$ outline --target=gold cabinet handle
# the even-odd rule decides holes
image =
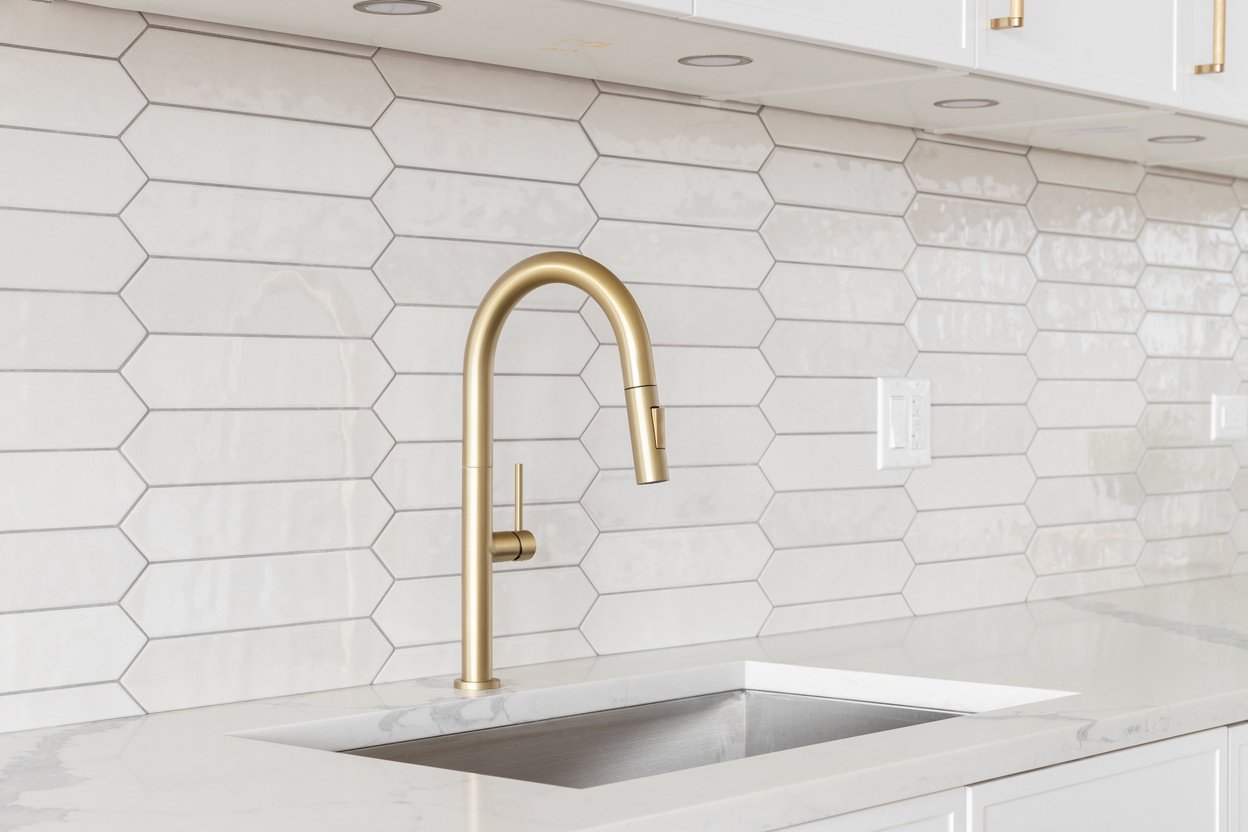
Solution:
[[[1224,72],[1226,60],[1226,0],[1214,0],[1213,53],[1213,63],[1198,65],[1194,68],[1196,74],[1218,74]]]
[[[990,27],[995,30],[1023,28],[1024,24],[1024,0],[1011,0],[1009,16],[1005,17],[995,18],[990,20]]]

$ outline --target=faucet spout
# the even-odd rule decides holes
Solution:
[[[600,263],[571,252],[549,252],[531,257],[510,268],[488,291],[473,319],[465,351],[463,385],[463,645],[463,675],[454,683],[461,689],[477,690],[495,688],[501,683],[492,675],[492,580],[494,559],[511,560],[532,557],[536,543],[529,531],[494,532],[492,526],[493,379],[496,349],[505,320],[525,295],[541,286],[557,282],[580,288],[602,308],[615,334],[619,351],[637,484],[661,483],[668,480],[664,410],[659,404],[652,350],[647,327],[637,303],[622,281]]]

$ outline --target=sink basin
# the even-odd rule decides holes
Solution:
[[[349,754],[573,788],[591,787],[956,717],[956,712],[754,690],[737,690],[350,750]]]

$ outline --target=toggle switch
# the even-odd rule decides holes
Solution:
[[[931,464],[930,438],[930,381],[925,379],[881,378],[877,380],[877,468],[881,470],[923,467]]]

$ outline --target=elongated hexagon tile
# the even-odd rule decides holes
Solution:
[[[778,145],[818,151],[889,160],[897,162],[904,160],[915,142],[914,130],[904,128],[772,107],[764,107],[760,116]]]
[[[1129,381],[1085,381],[1045,380],[1038,383],[1028,403],[1033,417],[1041,428],[1090,428],[1094,427],[1135,426],[1147,402],[1137,385]]]
[[[1232,320],[1224,316],[1197,315],[1182,313],[1169,313],[1149,312],[1140,326],[1137,335],[1147,354],[1151,356],[1209,358],[1230,358],[1240,344],[1240,335]]]
[[[117,370],[143,338],[143,328],[118,297],[109,295],[27,292],[0,292],[0,368],[25,370]]]
[[[761,632],[763,636],[909,617],[913,615],[900,594],[885,596],[861,598],[779,607],[774,608]]]
[[[599,95],[580,121],[602,155],[757,171],[773,148],[772,141],[757,115],[675,103],[612,95]]]
[[[974,458],[945,458],[933,460],[932,466],[914,470],[906,483],[906,490],[916,507],[923,510],[1011,504],[1023,502],[1036,479],[1025,456],[1010,456]]]
[[[783,435],[775,438],[761,461],[761,466],[769,481],[778,491],[895,486],[903,484],[907,476],[906,470],[878,470],[876,463],[875,437],[867,434],[838,435],[834,434],[811,434],[807,435]]]
[[[838,376],[897,376],[905,374],[918,352],[906,327],[892,325],[781,320],[774,325],[762,345],[762,352],[776,372],[781,375]]]
[[[298,119],[365,126],[373,124],[394,97],[372,61],[359,57],[150,27],[127,53],[122,62],[151,102],[286,117]],[[204,78],[214,79],[211,84],[204,84]]]
[[[0,700],[4,706],[0,722],[0,731],[9,732],[22,731],[59,725],[110,720],[143,715],[143,711],[118,682],[99,683],[7,694]]]
[[[1187,447],[1208,445],[1210,428],[1210,407],[1208,403],[1154,403],[1147,406],[1139,424],[1141,435],[1148,447]]]
[[[1216,492],[1186,493],[1149,496],[1141,508],[1137,520],[1148,540],[1171,539],[1203,535],[1222,534],[1230,531],[1238,516],[1239,510],[1229,492]]]
[[[1134,286],[1146,265],[1139,248],[1133,241],[1099,239],[1088,237],[1040,233],[1027,254],[1039,280],[1045,281],[1122,286]]]
[[[1141,587],[1143,583],[1137,570],[1133,566],[1114,569],[1085,571],[1043,576],[1037,578],[1028,596],[1028,602]]]
[[[1027,251],[1036,234],[1036,228],[1025,207],[987,203],[974,200],[920,193],[913,201],[904,217],[918,244],[993,251],[1019,253]]]
[[[660,222],[742,229],[757,229],[772,208],[773,202],[760,178],[753,173],[636,160],[601,157],[582,181],[582,188],[599,216],[612,219]]]
[[[1046,331],[1037,334],[1028,351],[1028,357],[1039,378],[1076,380],[1081,379],[1135,379],[1147,358],[1144,350],[1135,334],[1099,333],[1071,331],[1060,332]]]
[[[887,542],[776,551],[758,581],[773,604],[784,605],[894,594],[901,591],[915,565],[901,542]]]
[[[901,539],[915,516],[915,509],[903,488],[847,490],[777,493],[763,516],[761,523],[770,540],[778,547],[789,548],[893,540]]]
[[[1210,491],[1230,488],[1239,470],[1239,465],[1230,447],[1207,447],[1203,448],[1183,448],[1151,449],[1145,456],[1137,474],[1149,495],[1193,491]]]
[[[1234,362],[1218,360],[1163,358],[1148,358],[1139,377],[1139,385],[1149,402],[1174,402],[1207,403],[1211,395],[1237,389],[1240,383],[1240,372]]]
[[[959,352],[1020,353],[1025,352],[1037,330],[1024,306],[932,300],[922,300],[917,303],[907,321],[907,326],[920,350],[938,352]]]
[[[114,603],[119,600],[145,565],[144,559],[118,529],[110,528],[35,532],[0,535],[0,572],[10,577],[0,587],[0,612],[9,612]],[[49,574],[58,576],[56,580],[44,579]]]
[[[934,457],[1005,455],[1025,453],[1038,429],[1025,406],[1017,405],[987,406],[955,405],[940,405],[932,409],[932,432],[941,439],[932,449]]]
[[[903,166],[895,163],[779,147],[768,159],[760,173],[773,197],[782,204],[896,215],[903,214],[916,192]]]
[[[594,148],[576,122],[422,101],[398,100],[388,109],[373,129],[395,163],[401,166],[572,183],[578,182],[597,158]]]
[[[779,433],[817,433],[821,432],[850,433],[866,433],[876,430],[876,383],[873,379],[780,378],[770,388],[761,406],[772,427]]]
[[[754,231],[601,220],[594,227],[580,248],[583,253],[608,265],[619,276],[628,283],[663,283],[717,286],[732,288],[757,288],[763,281],[774,262],[760,235]]]
[[[1095,476],[1046,478],[1038,480],[1027,500],[1027,507],[1038,525],[1045,526],[1083,524],[1103,521],[1128,520],[1135,518],[1145,500],[1145,494],[1137,478],[1132,474]]]
[[[1241,510],[1248,508],[1248,471],[1241,469],[1236,475],[1231,488],[1232,495]]]
[[[760,351],[729,348],[675,347],[655,347],[654,353],[661,403],[667,406],[702,405],[758,405],[775,377]],[[601,346],[582,373],[582,377],[599,403],[604,406],[624,406],[624,388],[617,351],[614,346]]]
[[[1248,337],[1248,298],[1240,298],[1234,309],[1232,317],[1241,336]]]
[[[398,237],[392,241],[373,269],[396,303],[402,304],[476,307],[496,280],[508,269],[525,258],[547,251],[551,247],[504,243],[428,238]],[[585,294],[570,286],[552,284],[537,289],[522,300],[517,308],[576,311],[585,303]]]
[[[975,301],[1005,303],[1025,303],[1032,292],[1036,279],[1027,259],[1021,255],[919,246],[904,270],[918,297],[958,301]]]
[[[1231,313],[1239,299],[1239,289],[1232,275],[1224,272],[1148,267],[1139,282],[1137,288],[1146,307],[1151,311],[1187,312],[1225,315]]]
[[[1138,198],[1149,219],[1185,223],[1191,223],[1229,228],[1234,224],[1240,212],[1240,203],[1230,185],[1155,174],[1147,175],[1138,191]]]
[[[0,78],[20,79],[20,92],[16,84],[0,96],[0,123],[7,126],[117,136],[145,105],[145,99],[116,61],[84,56],[0,46]]]
[[[21,661],[17,661],[18,651],[9,651],[0,665],[0,692],[53,688],[116,680],[145,643],[144,635],[117,605],[60,610],[18,613],[0,616],[0,640],[7,644],[22,645]]]
[[[1004,153],[940,142],[918,141],[904,162],[919,191],[1014,203],[1025,203],[1036,186],[1036,179],[1026,158],[1012,153]]]
[[[918,563],[959,560],[1020,553],[1026,549],[1036,528],[1025,506],[1010,506],[967,508],[920,512],[905,535],[904,542],[913,559]]]
[[[742,464],[757,464],[775,436],[761,410],[755,407],[666,407],[667,446],[669,463],[675,466]],[[601,468],[630,468],[633,463],[626,410],[619,407],[601,408],[582,437],[582,441]]]
[[[1035,578],[1025,555],[1014,555],[971,560],[924,564],[917,566],[902,594],[916,614],[920,615],[1020,602],[1026,598]]]
[[[581,501],[600,530],[609,531],[753,522],[759,519],[772,496],[772,489],[757,466],[725,466],[677,469],[669,482],[642,487],[637,485],[632,469],[601,471]]]
[[[1232,269],[1240,252],[1240,247],[1233,233],[1229,229],[1155,221],[1149,220],[1137,241],[1147,263],[1154,265],[1222,270]]]
[[[119,522],[143,491],[145,485],[117,451],[65,451],[61,452],[36,452],[0,455],[0,531],[17,531],[111,526]]]
[[[578,629],[564,630],[496,637],[493,644],[494,663],[497,668],[508,668],[527,665],[594,657],[595,652]],[[376,678],[373,684],[426,678],[432,675],[459,674],[461,667],[461,651],[458,643],[449,642],[438,644],[396,648]]]
[[[127,594],[122,606],[150,637],[155,638],[363,617],[369,616],[393,581],[370,551],[357,549],[348,551],[152,564]],[[309,592],[304,588],[313,586],[336,587],[338,591],[323,593]],[[212,593],[199,591],[204,586],[215,587]]]
[[[1086,156],[1032,147],[1027,155],[1039,181],[1128,193],[1134,193],[1145,174],[1144,166],[1135,163],[1090,156]]]
[[[902,272],[790,263],[779,263],[773,268],[761,292],[774,313],[781,318],[839,321],[902,323],[916,300]]]
[[[356,56],[370,57],[377,51],[377,47],[364,44],[356,44],[283,32],[264,30],[172,16],[144,11],[143,16],[152,27],[210,34],[234,38]]]
[[[1145,544],[1144,535],[1135,521],[1127,520],[1066,526],[1053,526],[1037,530],[1027,551],[1029,559],[1038,575],[1074,572],[1086,569],[1100,569],[1134,566]]]
[[[1236,559],[1236,549],[1230,537],[1225,534],[1179,540],[1151,541],[1145,546],[1136,568],[1147,585],[1204,579],[1229,574]]]
[[[1041,184],[1027,204],[1038,228],[1043,231],[1133,240],[1143,226],[1145,220],[1144,213],[1133,195],[1080,188]]]
[[[901,217],[873,215],[852,212],[779,205],[769,215],[761,230],[762,236],[777,259],[809,263],[893,269],[902,269],[915,247],[915,242]]]
[[[0,373],[0,399],[11,404],[0,412],[0,450],[56,450],[109,448],[118,446],[144,415],[146,408],[118,373],[30,372]]]
[[[118,139],[6,128],[0,128],[0,205],[7,207],[59,211],[113,214],[121,210],[144,184],[144,175]]]
[[[49,4],[37,6],[11,2],[6,4],[5,13],[0,21],[0,43],[113,58],[119,57],[146,27],[143,17],[137,12],[80,4],[71,5]]]
[[[367,619],[341,621],[154,640],[150,641],[122,678],[125,686],[148,712],[178,709],[369,684],[393,649],[373,622]],[[308,657],[294,667],[288,659],[295,655]],[[204,667],[220,668],[220,673],[204,674]]]
[[[112,217],[0,209],[0,288],[108,292],[120,289],[145,260],[145,253],[119,219]]]
[[[644,315],[652,344],[667,345],[757,347],[774,321],[773,314],[757,291],[742,289],[647,285],[638,285],[630,289]],[[581,312],[601,344],[616,344],[615,335],[604,313],[596,303],[586,305]]]
[[[752,637],[758,633],[771,610],[771,605],[756,582],[700,586],[601,596],[580,628],[598,653],[613,653]],[[699,615],[688,616],[689,609],[699,609]]]
[[[1244,211],[1239,214],[1234,226],[1233,231],[1242,249],[1248,249],[1248,211]]]
[[[932,379],[932,404],[966,405],[985,404],[1021,404],[1026,402],[1038,379],[1026,357],[979,354],[948,354],[922,353],[916,358],[910,370],[911,377]]]
[[[597,538],[581,566],[600,593],[609,593],[748,581],[758,577],[773,551],[770,543],[756,524],[677,529],[630,531],[604,533]]]
[[[393,512],[373,483],[366,480],[341,481],[189,486],[149,489],[123,523],[123,529],[151,562],[358,548],[370,546]]]
[[[1138,431],[1134,427],[1110,428],[1045,430],[1039,432],[1028,452],[1028,458],[1037,475],[1041,477],[1104,474],[1124,474],[1134,472],[1144,455],[1145,447]]]
[[[1145,309],[1137,293],[1133,289],[1110,287],[1050,283],[1046,282],[1037,286],[1028,303],[1028,308],[1039,329],[1056,330],[1080,330],[1106,332],[1134,332],[1144,318]]]

